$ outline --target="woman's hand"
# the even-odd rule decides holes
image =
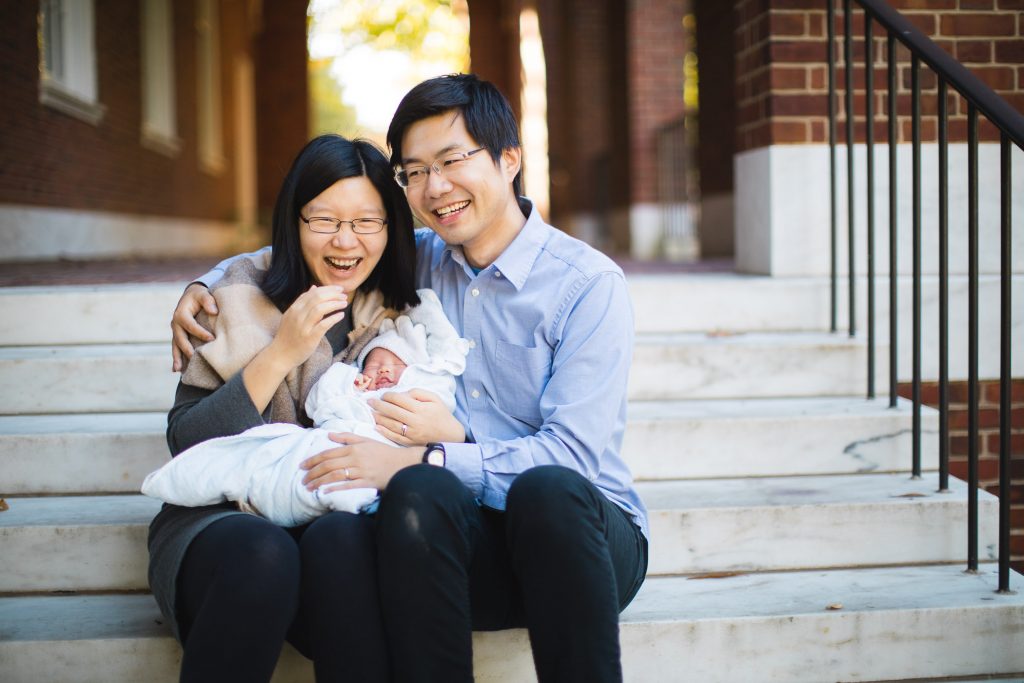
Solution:
[[[390,440],[403,446],[424,445],[429,442],[452,442],[459,443],[465,441],[465,432],[463,427],[436,394],[422,389],[413,389],[408,392],[391,392],[384,394],[380,400],[370,400],[369,404],[373,410],[378,432]]]
[[[361,488],[385,489],[390,480],[400,469],[422,462],[424,448],[397,448],[351,433],[331,433],[329,439],[343,445],[320,453],[304,461],[299,467],[308,470],[303,482],[310,491],[325,485],[330,485],[328,491]]]
[[[299,296],[285,312],[273,341],[253,358],[243,371],[243,380],[245,387],[258,411],[262,412],[271,401],[277,389],[291,370],[305,362],[312,354],[327,331],[344,317],[344,310],[347,306],[347,298],[342,288],[337,286],[325,286],[319,287],[314,285],[306,292]]]
[[[268,349],[290,370],[306,361],[311,355],[328,330],[343,319],[348,302],[344,290],[338,286],[313,286],[296,299],[285,312],[275,337]]]
[[[194,349],[189,339],[189,335],[208,342],[214,340],[214,335],[196,321],[196,316],[202,309],[212,316],[217,315],[218,311],[215,299],[206,286],[200,283],[193,283],[186,288],[179,301],[172,316],[171,326],[172,332],[172,372],[181,372],[184,366],[184,359],[191,359]]]

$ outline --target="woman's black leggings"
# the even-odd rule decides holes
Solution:
[[[184,650],[181,673],[181,682],[215,681],[219,683],[270,681],[285,639],[314,661],[317,682],[384,681],[388,679],[388,662],[378,600],[373,517],[333,511],[304,527],[284,529],[253,515],[236,515],[216,521],[195,538],[188,549],[177,579],[177,608]]]

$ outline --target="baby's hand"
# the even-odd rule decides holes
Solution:
[[[364,391],[368,389],[372,382],[371,378],[359,372],[355,378],[353,385],[357,391]]]

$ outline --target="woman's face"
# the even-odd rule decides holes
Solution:
[[[315,233],[305,222],[299,220],[300,241],[303,257],[316,285],[339,285],[349,295],[365,282],[381,258],[388,240],[387,226],[375,234],[356,234],[349,223],[343,223],[336,234]],[[303,207],[301,213],[303,218],[323,217],[350,221],[362,218],[388,219],[381,197],[368,178],[360,176],[338,180]]]

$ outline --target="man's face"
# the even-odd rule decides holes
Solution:
[[[509,203],[515,204],[511,183],[519,169],[518,150],[506,150],[496,164],[487,151],[483,150],[438,174],[431,169],[424,183],[406,189],[409,206],[419,220],[434,231],[449,245],[463,245],[465,251],[470,252],[475,245],[486,243],[489,237],[500,232],[499,222],[508,214]],[[402,138],[403,166],[424,165],[429,166],[440,157],[453,152],[468,152],[480,147],[467,130],[460,112],[447,112],[409,125]]]

